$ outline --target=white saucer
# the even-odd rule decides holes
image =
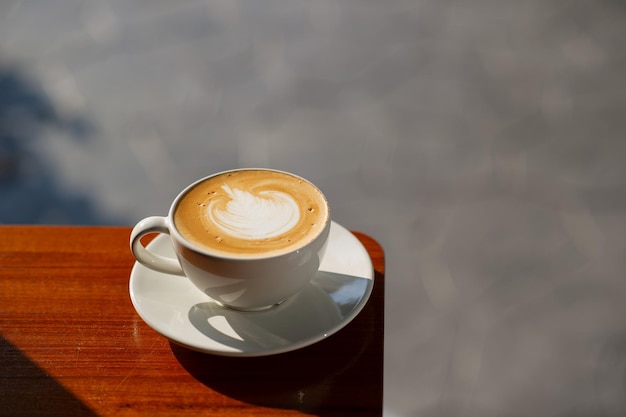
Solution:
[[[327,249],[320,266],[320,270],[306,288],[277,307],[261,312],[238,312],[221,306],[191,284],[186,278],[157,272],[135,263],[131,273],[129,287],[131,300],[139,316],[153,329],[173,342],[201,352],[226,356],[263,356],[295,350],[315,343],[337,332],[355,318],[369,299],[374,285],[374,271],[369,255],[358,239],[345,228],[332,222]],[[159,235],[148,246],[162,255],[175,256],[168,235]]]

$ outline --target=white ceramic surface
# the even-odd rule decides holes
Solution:
[[[320,270],[305,289],[275,308],[260,312],[240,312],[221,306],[199,290],[184,277],[156,272],[136,262],[131,272],[129,288],[132,302],[140,317],[157,332],[176,343],[201,352],[229,356],[263,356],[295,350],[315,343],[335,333],[349,323],[362,309],[368,300],[374,285],[373,267],[367,251],[354,235],[334,221],[331,226],[327,251],[321,263]],[[161,255],[174,255],[168,235],[159,235],[148,246]]]
[[[187,276],[195,286],[220,303],[239,310],[252,311],[259,311],[283,302],[302,290],[310,281],[319,267],[320,261],[327,245],[330,223],[328,203],[320,190],[307,180],[294,174],[278,170],[263,168],[245,168],[219,172],[198,180],[181,191],[171,205],[167,216],[150,216],[139,221],[133,229],[130,238],[130,248],[137,261],[149,268],[162,273]],[[213,249],[199,247],[184,236],[176,226],[174,220],[174,214],[179,204],[191,190],[204,181],[227,174],[229,175],[248,170],[265,171],[271,174],[284,174],[289,178],[298,180],[299,186],[313,188],[320,198],[314,222],[317,226],[307,233],[306,239],[300,239],[300,245],[295,244],[280,251],[264,252],[239,256]],[[155,233],[169,234],[176,256],[163,256],[145,248],[141,242],[141,237]],[[235,216],[250,219],[260,212],[253,197],[243,204],[245,214],[240,213]],[[223,197],[232,202],[232,195]],[[274,216],[280,216],[279,212],[274,212]],[[244,223],[237,226],[245,228]],[[204,201],[210,205],[209,199]]]

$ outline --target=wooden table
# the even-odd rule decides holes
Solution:
[[[357,318],[336,334],[314,345],[285,354],[253,358],[229,358],[198,353],[173,344],[145,324],[136,313],[130,301],[128,289],[129,274],[134,260],[128,248],[129,228],[29,226],[0,226],[0,416],[85,416],[186,415],[252,416],[315,415],[321,416],[382,415],[382,391],[384,288],[384,255],[378,243],[364,234],[354,233],[370,253],[375,269],[375,283],[372,297]]]

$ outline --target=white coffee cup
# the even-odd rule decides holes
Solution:
[[[166,217],[154,216],[143,219],[132,230],[130,241],[131,250],[138,262],[149,268],[163,273],[186,276],[200,290],[214,300],[233,309],[249,311],[263,310],[281,303],[301,290],[308,284],[317,271],[327,243],[331,223],[328,202],[320,190],[310,182],[296,175],[282,171],[267,169],[248,168],[221,172],[199,180],[185,188],[174,200]],[[143,246],[141,237],[156,233],[169,234],[177,259],[160,255]]]

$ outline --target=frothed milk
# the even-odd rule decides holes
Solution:
[[[248,169],[223,173],[200,182],[194,186],[180,198],[175,208],[173,217],[175,226],[179,233],[195,245],[210,252],[216,252],[229,256],[241,257],[272,256],[289,252],[310,242],[322,231],[329,220],[328,204],[322,193],[314,185],[299,177],[283,172],[258,169]]]

